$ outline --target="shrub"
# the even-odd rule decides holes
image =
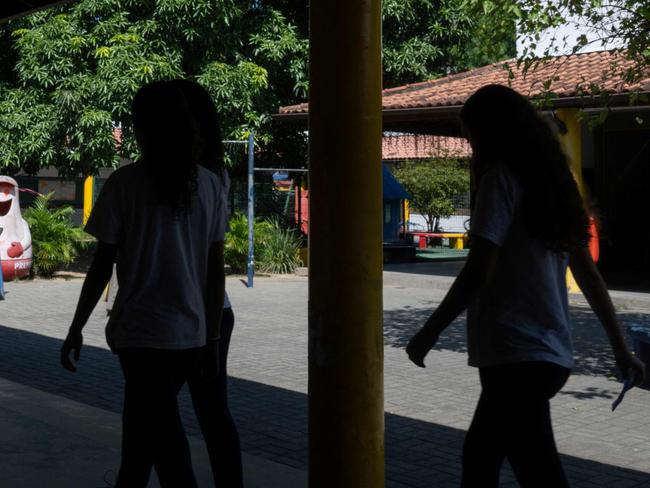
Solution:
[[[256,220],[254,224],[254,251],[256,264],[255,268],[260,271],[274,273],[291,273],[300,265],[299,250],[302,241],[297,232],[293,230],[283,228],[277,219],[269,219],[265,220]],[[247,272],[248,252],[248,220],[245,215],[237,213],[230,218],[230,230],[226,234],[224,249],[224,260],[233,273],[243,273]]]
[[[297,267],[302,264],[299,255],[299,251],[302,243],[302,239],[296,230],[283,228],[277,219],[267,221],[269,225],[269,231],[259,256],[260,270],[267,272],[279,274],[288,273],[293,273]]]
[[[88,235],[80,228],[73,225],[71,218],[74,211],[73,207],[67,206],[52,208],[51,203],[53,193],[39,196],[29,208],[22,215],[29,225],[32,238],[33,258],[32,273],[45,277],[51,277],[54,272],[72,263],[80,251],[88,246],[90,242]]]
[[[247,271],[248,255],[248,221],[247,216],[236,212],[230,219],[229,225],[231,229],[226,233],[224,247],[224,259],[226,264],[230,266],[232,273],[244,273]],[[256,220],[254,224],[254,249],[255,259],[257,260],[261,253],[267,238],[270,226],[268,222],[264,221]]]

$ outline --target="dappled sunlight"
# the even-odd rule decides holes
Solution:
[[[615,377],[617,373],[613,354],[605,333],[591,309],[580,307],[571,307],[570,316],[575,362],[574,374],[596,376]],[[384,311],[384,344],[395,347],[405,348],[410,339],[424,323],[434,309],[433,307],[420,307],[406,306],[402,308]],[[434,349],[463,353],[467,352],[465,325],[465,319],[464,315],[456,319],[443,333]],[[650,326],[650,314],[634,313],[622,313],[618,315],[622,324],[626,326],[630,324],[640,324]]]

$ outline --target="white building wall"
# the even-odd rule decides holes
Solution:
[[[441,229],[445,232],[454,233],[465,233],[466,229],[465,226],[469,219],[469,216],[452,216],[446,219],[441,219],[440,224]],[[427,224],[425,219],[422,215],[415,213],[410,213],[409,218],[409,231],[427,231]]]

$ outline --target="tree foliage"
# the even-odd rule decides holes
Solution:
[[[510,17],[502,22],[502,29],[496,31],[492,30],[485,16],[476,16],[472,5],[463,1],[453,0],[384,0],[382,5],[383,13],[383,39],[384,87],[389,87],[436,78],[514,56],[515,52],[515,38],[514,19]]]
[[[196,80],[208,89],[222,113],[225,137],[241,139],[254,130],[261,164],[303,165],[306,158],[305,133],[285,124],[271,124],[271,116],[281,106],[303,101],[307,98],[308,24],[308,2],[302,0],[80,0],[0,25],[0,165],[1,171],[35,173],[43,166],[54,166],[65,176],[95,174],[99,168],[116,164],[120,156],[133,157],[136,153],[129,112],[130,102],[138,87],[149,81],[182,77]],[[477,21],[465,3],[454,0],[387,0],[383,1],[385,86],[393,86],[439,76],[511,55],[514,48],[514,24],[493,36],[493,42],[484,42],[490,29],[481,16]],[[116,126],[123,130],[118,155],[112,132]]]
[[[500,19],[506,22],[505,26],[497,21],[492,25],[496,32],[507,28],[515,21],[523,50],[519,54],[519,62],[525,72],[557,54],[577,53],[587,49],[616,49],[624,47],[624,56],[632,61],[631,66],[624,66],[619,62],[613,62],[604,76],[633,84],[647,76],[650,63],[650,3],[646,0],[519,0],[512,2],[503,2],[499,0],[466,0],[468,7],[476,15],[483,15],[495,20]],[[594,94],[602,90],[600,80],[592,80],[581,90]],[[576,37],[554,34],[562,27],[569,27],[582,33]],[[554,79],[550,79],[547,84],[551,92]],[[550,42],[544,41],[550,32]]]
[[[264,2],[248,2],[237,0],[81,0],[70,4],[40,12],[0,27],[0,51],[5,64],[0,82],[0,164],[4,172],[13,173],[22,170],[32,174],[45,166],[54,166],[65,176],[94,174],[99,168],[115,165],[120,156],[133,157],[136,153],[130,118],[130,101],[138,88],[149,81],[183,77],[197,80],[209,90],[222,114],[226,138],[244,138],[251,129],[258,133],[257,142],[263,146],[272,138],[269,114],[276,110],[278,104],[299,101],[305,94],[307,45],[282,13]],[[122,143],[118,154],[112,131],[116,127],[122,128]],[[282,83],[270,84],[270,76],[282,77]],[[291,58],[288,69],[285,61]]]
[[[431,160],[421,161],[408,161],[401,164],[395,171],[396,178],[412,196],[411,204],[413,209],[421,214],[426,220],[429,232],[438,231],[440,219],[449,217],[454,212],[453,197],[460,195],[469,191],[469,170],[466,164],[452,158],[436,158]]]

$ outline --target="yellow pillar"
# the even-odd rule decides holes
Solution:
[[[83,204],[83,224],[86,224],[91,212],[93,204],[94,178],[93,176],[87,176],[84,181]]]
[[[570,168],[577,183],[580,193],[584,198],[584,184],[582,176],[582,151],[581,128],[580,121],[578,117],[578,109],[572,108],[558,109],[556,112],[557,117],[566,125],[567,133],[559,135],[562,147],[567,157]],[[579,293],[580,289],[575,280],[570,270],[567,270],[567,288],[570,293]]]
[[[578,109],[572,108],[565,109],[558,109],[556,112],[557,117],[565,124],[567,131],[565,134],[560,134],[560,142],[564,151],[567,156],[570,168],[578,184],[578,189],[584,198],[584,184],[582,176],[582,149],[581,124],[578,115]]]
[[[309,488],[384,488],[382,285],[382,179],[381,156],[382,117],[381,110],[381,0],[311,0],[310,5],[310,47],[309,134],[310,188],[309,303]]]

